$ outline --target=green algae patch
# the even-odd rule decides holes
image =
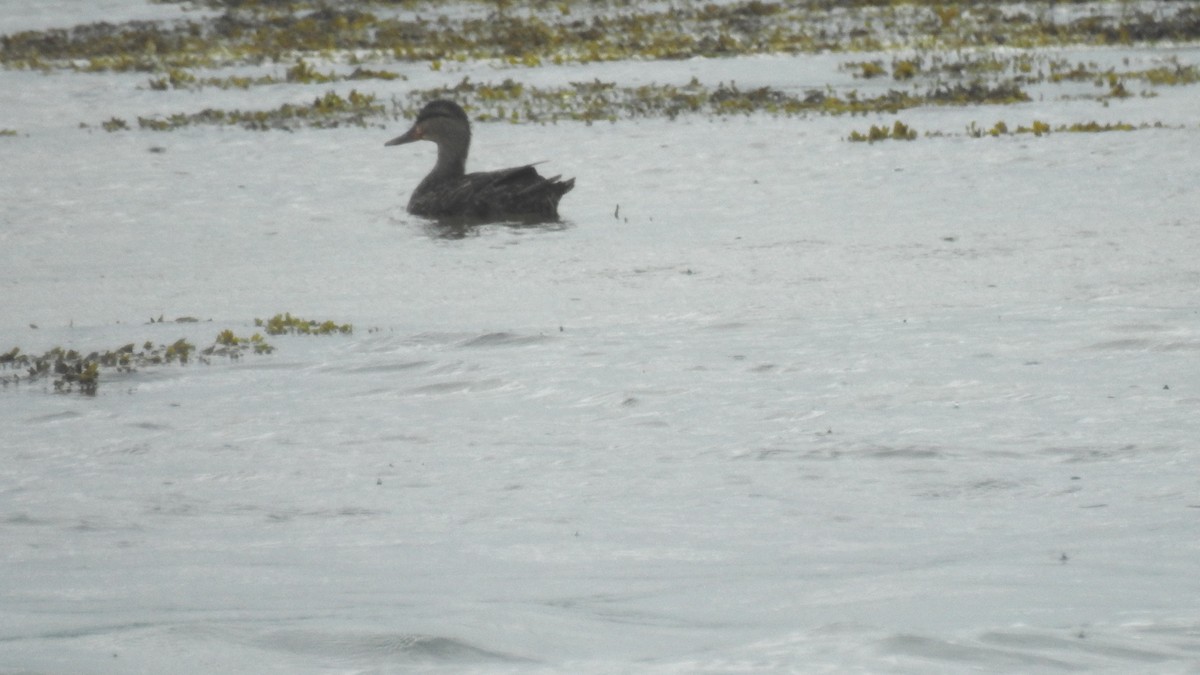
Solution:
[[[873,143],[886,140],[915,140],[921,135],[928,138],[964,137],[977,139],[1022,136],[1044,137],[1056,133],[1069,133],[1073,134],[1088,133],[1129,132],[1141,130],[1179,128],[1184,127],[1171,127],[1160,122],[1135,124],[1120,122],[1101,123],[1096,121],[1078,122],[1055,125],[1039,120],[1034,120],[1027,124],[1020,124],[1013,126],[1002,120],[997,121],[990,127],[983,127],[972,121],[962,133],[939,131],[928,131],[923,134],[919,134],[909,126],[897,120],[891,125],[873,125],[865,132],[853,131],[846,137],[846,141]]]
[[[1192,64],[1181,63],[1176,56],[1167,57],[1156,67],[1137,70],[1122,70],[1115,67],[1102,68],[1094,62],[1073,62],[1048,52],[1025,51],[1017,52],[1000,52],[989,50],[917,53],[892,60],[891,71],[896,81],[919,79],[963,82],[968,81],[987,81],[1019,86],[1045,83],[1092,82],[1096,87],[1113,88],[1124,82],[1142,82],[1149,86],[1182,86],[1200,83],[1200,68]],[[851,73],[855,78],[868,79],[886,76],[889,70],[882,59],[871,61],[847,61],[839,64],[839,70]]]
[[[760,113],[787,116],[822,115],[863,115],[873,113],[894,113],[901,110],[928,105],[1008,104],[1028,101],[1031,97],[1018,87],[1008,84],[994,86],[983,83],[940,85],[922,92],[893,90],[871,96],[860,95],[856,90],[838,92],[831,89],[813,89],[800,93],[769,87],[743,88],[732,82],[708,86],[694,78],[684,85],[652,84],[630,87],[602,81],[575,82],[565,87],[540,88],[527,86],[509,79],[499,84],[476,83],[465,78],[455,85],[412,92],[406,101],[392,101],[396,118],[412,118],[425,101],[449,96],[460,102],[476,120],[544,123],[568,120],[591,122],[648,117],[676,118],[681,115],[695,114],[719,117]]]
[[[63,68],[86,71],[162,71],[174,68],[191,68],[284,61],[299,53],[323,53],[333,50],[370,49],[375,46],[373,34],[378,21],[373,14],[352,10],[324,9],[303,14],[257,14],[230,10],[219,16],[203,19],[166,22],[133,21],[120,24],[102,22],[61,29],[22,32],[0,37],[0,63],[9,67],[42,68]]]
[[[389,81],[408,78],[394,71],[357,67],[349,74],[339,74],[332,71],[322,72],[303,59],[299,59],[296,64],[286,69],[283,77],[269,74],[255,77],[245,76],[206,77],[198,76],[189,70],[181,68],[170,68],[163,75],[149,79],[147,84],[150,89],[160,91],[176,89],[181,90],[197,90],[209,87],[221,89],[248,89],[255,86],[282,84],[323,84],[352,81],[375,80]]]
[[[86,353],[57,346],[41,354],[25,354],[18,346],[0,354],[0,386],[7,387],[49,382],[56,393],[77,393],[95,395],[103,381],[157,367],[184,366],[196,362],[210,366],[217,358],[235,362],[247,354],[266,355],[277,350],[262,334],[255,332],[248,336],[240,336],[231,329],[220,330],[211,344],[201,349],[183,337],[171,343],[132,342],[113,349]],[[278,314],[265,321],[257,318],[254,323],[269,335],[347,335],[353,332],[352,326],[331,321],[318,322],[298,318],[288,314]],[[184,317],[175,321],[179,323],[191,323],[197,320]],[[163,323],[161,318],[150,323]]]
[[[284,104],[277,108],[259,111],[227,110],[209,108],[196,113],[181,113],[157,117],[139,117],[137,123],[140,128],[155,131],[168,131],[183,127],[199,125],[237,126],[250,130],[293,130],[301,128],[332,128],[346,126],[366,127],[374,124],[382,126],[386,108],[374,95],[352,90],[344,97],[331,90],[308,104]],[[106,131],[122,131],[130,128],[123,119],[114,118],[101,124]]]
[[[1061,125],[1055,129],[1059,131],[1069,133],[1100,133],[1114,131],[1133,131],[1140,128],[1131,124],[1121,122],[1100,124],[1094,121],[1083,123],[1075,123],[1068,125]]]
[[[238,89],[284,84],[330,88],[340,83],[356,82],[350,94],[334,91],[271,109],[233,109],[214,107],[91,122],[107,131],[145,130],[166,131],[197,125],[234,126],[254,130],[379,126],[410,116],[432,97],[454,97],[478,120],[549,124],[560,120],[589,122],[687,115],[723,116],[758,113],[793,116],[895,113],[924,105],[1002,105],[1029,101],[1028,85],[1093,81],[1100,90],[1087,96],[1104,104],[1137,95],[1152,96],[1156,87],[1200,84],[1198,67],[1168,59],[1143,70],[1064,61],[1053,48],[1071,45],[1150,44],[1200,40],[1200,3],[1166,0],[1149,9],[1130,3],[1077,3],[1078,11],[1057,11],[1059,3],[907,0],[788,1],[737,0],[719,3],[634,3],[628,0],[464,0],[445,4],[420,0],[350,0],[334,3],[306,0],[217,0],[179,3],[216,11],[170,21],[91,24],[0,36],[0,65],[11,68],[68,69],[82,72],[146,71],[146,87],[154,91]],[[740,87],[735,83],[652,84],[636,87],[596,81],[541,88],[522,82],[519,74],[497,83],[463,81],[431,89],[379,95],[370,87],[407,77],[401,71],[417,67],[449,72],[468,62],[514,71],[554,64],[730,57],[763,54],[858,53],[868,50],[893,55],[848,60],[838,68],[872,84],[870,94],[832,85],[803,91]],[[259,73],[213,76],[205,70],[227,66],[254,67]],[[875,81],[894,82],[894,88],[878,93]]]
[[[1068,81],[1092,82],[1098,87],[1113,86],[1120,81],[1141,81],[1154,86],[1182,86],[1200,83],[1200,69],[1195,65],[1182,63],[1173,57],[1160,66],[1148,69],[1123,71],[1112,68],[1102,69],[1095,63],[1074,63],[1060,62],[1052,64],[1047,80],[1056,83]]]
[[[411,119],[428,100],[453,97],[478,122],[551,123],[562,121],[598,122],[655,117],[673,119],[683,115],[729,116],[761,113],[784,116],[827,115],[858,115],[888,113],[928,105],[999,105],[1029,101],[1028,93],[1010,83],[993,85],[979,82],[940,85],[923,92],[892,90],[873,96],[860,95],[857,91],[810,90],[800,94],[772,87],[741,88],[735,81],[708,86],[694,78],[684,85],[652,84],[630,87],[607,81],[575,82],[559,87],[534,87],[509,78],[499,83],[475,82],[466,78],[455,84],[409,92],[403,99],[393,98],[389,107],[372,96],[352,90],[345,98],[332,91],[308,104],[286,104],[274,109],[259,111],[208,109],[199,112],[137,118],[139,128],[162,132],[194,125],[232,125],[251,130],[293,130],[306,127],[383,126],[398,119]],[[132,127],[122,118],[112,118],[99,124],[107,131],[126,131]]]
[[[1067,123],[1055,125],[1039,120],[1034,120],[1029,123],[1012,126],[1001,119],[988,128],[981,127],[975,122],[970,122],[963,135],[969,138],[999,137],[1025,135],[1037,137],[1047,136],[1053,133],[1088,133],[1129,132],[1141,130],[1180,128],[1166,125],[1161,122],[1133,124],[1119,121],[1104,123],[1094,121]],[[928,136],[954,136],[959,134],[937,132],[926,134]]]
[[[851,61],[841,64],[840,68],[844,70],[848,70],[852,71],[855,78],[870,79],[886,76],[887,72],[882,61],[877,59],[872,61]]]
[[[331,320],[327,320],[322,322],[295,317],[288,313],[276,315],[268,319],[255,319],[255,326],[263,328],[270,335],[294,334],[299,335],[316,335],[353,334],[353,326],[349,324],[339,324]]]
[[[1095,121],[1079,122],[1054,126],[1044,121],[1034,120],[1027,125],[1018,125],[1012,129],[1005,121],[997,121],[991,128],[984,130],[973,122],[967,127],[966,135],[973,138],[1009,136],[1014,135],[1031,135],[1039,137],[1055,133],[1088,133],[1127,132],[1148,129],[1163,129],[1168,127],[1160,122],[1154,123],[1144,123],[1136,125],[1124,122],[1099,123]]]
[[[1052,11],[1050,2],[981,2],[937,3],[925,1],[774,2],[678,3],[640,5],[612,0],[507,0],[497,3],[459,2],[454,6],[486,10],[447,12],[444,3],[357,1],[339,2],[214,2],[206,5],[221,12],[215,16],[159,22],[96,23],[65,29],[26,31],[4,36],[0,42],[0,63],[8,67],[143,71],[288,61],[300,54],[352,53],[364,59],[439,62],[490,59],[513,66],[536,66],[546,63],[705,58],[758,54],[880,51],[906,49],[947,50],[998,47],[1025,49],[1069,45],[1101,45],[1195,41],[1200,38],[1200,10],[1195,3],[1161,2],[1145,9],[1128,3],[1096,3],[1107,10],[1065,14]],[[891,72],[899,81],[916,73],[899,63]]]
[[[226,356],[233,356],[243,351],[249,350],[256,354],[270,354],[276,349],[265,340],[260,333],[254,333],[248,337],[239,337],[229,328],[219,333],[212,347],[206,351],[205,355],[216,354]]]
[[[855,131],[850,134],[847,140],[853,142],[865,142],[872,143],[885,140],[896,140],[911,141],[916,139],[918,135],[916,131],[901,121],[897,120],[890,127],[886,125],[880,126],[872,125],[866,133]]]
[[[182,338],[169,344],[157,344],[148,341],[139,346],[133,342],[111,350],[90,352],[86,355],[75,350],[56,347],[39,355],[24,354],[17,346],[0,356],[0,371],[14,371],[0,373],[0,384],[5,386],[49,380],[55,392],[64,393],[77,392],[88,395],[96,395],[103,374],[133,373],[143,368],[173,364],[188,364],[197,348]]]

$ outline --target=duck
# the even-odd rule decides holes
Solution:
[[[414,215],[436,219],[465,219],[476,222],[522,221],[527,222],[558,221],[558,204],[561,198],[574,187],[574,178],[560,180],[561,176],[542,177],[532,164],[492,171],[469,173],[465,172],[471,137],[470,121],[463,108],[451,100],[434,100],[424,105],[410,129],[403,134],[386,142],[384,146],[396,146],[426,139],[437,145],[436,165],[414,190],[407,205],[407,211]]]

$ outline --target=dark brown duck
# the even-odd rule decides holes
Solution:
[[[574,178],[563,181],[557,176],[547,178],[540,176],[532,164],[489,172],[464,173],[471,135],[468,117],[458,104],[445,100],[435,100],[423,107],[413,125],[406,133],[387,142],[386,146],[399,145],[421,140],[434,141],[438,149],[436,165],[411,194],[407,209],[411,214],[433,218],[464,218],[483,221],[516,220],[533,221],[558,220],[557,205],[562,196],[574,187]]]

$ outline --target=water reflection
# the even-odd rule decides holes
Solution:
[[[502,229],[517,233],[550,232],[564,231],[573,225],[569,221],[536,219],[520,220],[511,220],[498,222],[466,217],[455,217],[434,220],[420,219],[421,227],[424,233],[432,238],[455,240],[478,236],[485,232]]]

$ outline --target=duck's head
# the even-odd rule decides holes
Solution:
[[[446,100],[436,100],[424,105],[412,127],[404,134],[385,143],[385,146],[399,145],[421,140],[429,140],[441,145],[447,142],[458,144],[469,142],[470,136],[469,120],[464,110],[456,103]]]

